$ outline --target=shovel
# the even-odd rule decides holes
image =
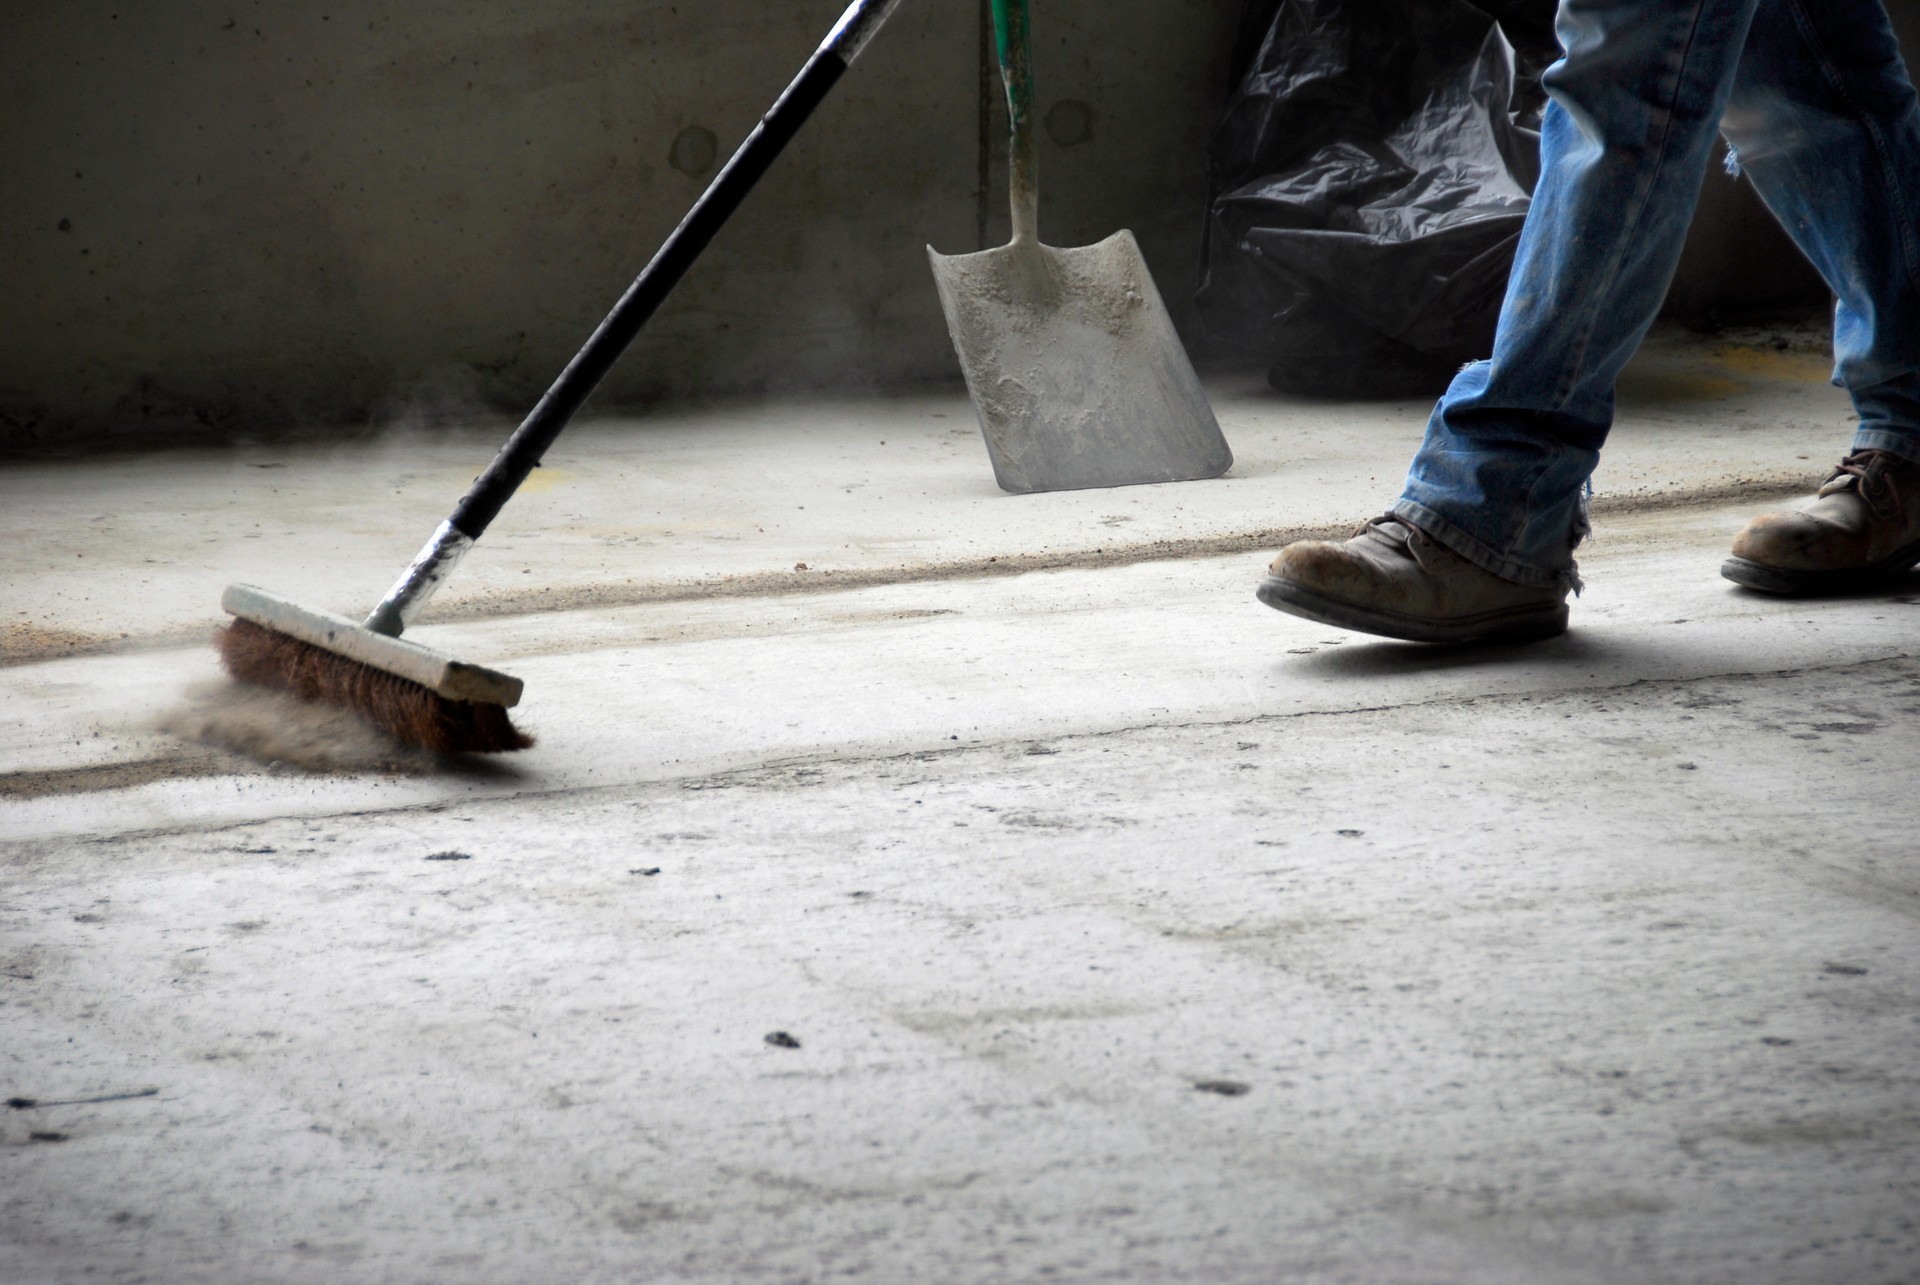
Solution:
[[[928,251],[946,319],[1001,489],[1027,493],[1219,477],[1233,458],[1130,230],[1122,230],[1096,245],[1073,248],[1046,247],[1037,239],[1038,186],[1032,113],[1033,92],[1027,0],[992,0],[994,23],[1010,118],[1010,192],[1012,241],[1004,247],[955,257]]]

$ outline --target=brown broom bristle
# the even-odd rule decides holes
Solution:
[[[531,747],[534,739],[515,728],[502,705],[448,699],[424,686],[243,619],[237,619],[216,631],[216,645],[226,670],[238,681],[288,692],[301,700],[347,709],[408,744],[441,754],[506,752]]]

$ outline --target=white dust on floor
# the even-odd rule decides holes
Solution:
[[[318,772],[366,771],[428,773],[441,766],[434,755],[405,745],[346,710],[299,700],[287,694],[228,681],[198,684],[185,691],[182,702],[159,716],[154,730],[196,743],[235,752],[268,766],[280,765]]]

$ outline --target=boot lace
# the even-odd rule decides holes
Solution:
[[[1890,466],[1892,459],[1886,451],[1865,450],[1846,455],[1821,489],[1822,496],[1851,485],[1874,514],[1884,519],[1902,511],[1902,497]]]
[[[1436,569],[1431,557],[1436,546],[1422,532],[1393,513],[1389,512],[1368,520],[1353,533],[1355,538],[1371,535],[1375,539],[1389,543],[1405,553],[1424,571],[1431,573]]]

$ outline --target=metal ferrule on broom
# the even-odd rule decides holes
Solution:
[[[870,3],[850,5],[820,47],[820,52],[831,54],[850,66],[877,32],[900,0],[874,0]]]
[[[460,530],[448,519],[441,524],[364,623],[366,629],[390,637],[399,637],[417,614],[450,576],[461,559],[474,544],[474,539]]]

